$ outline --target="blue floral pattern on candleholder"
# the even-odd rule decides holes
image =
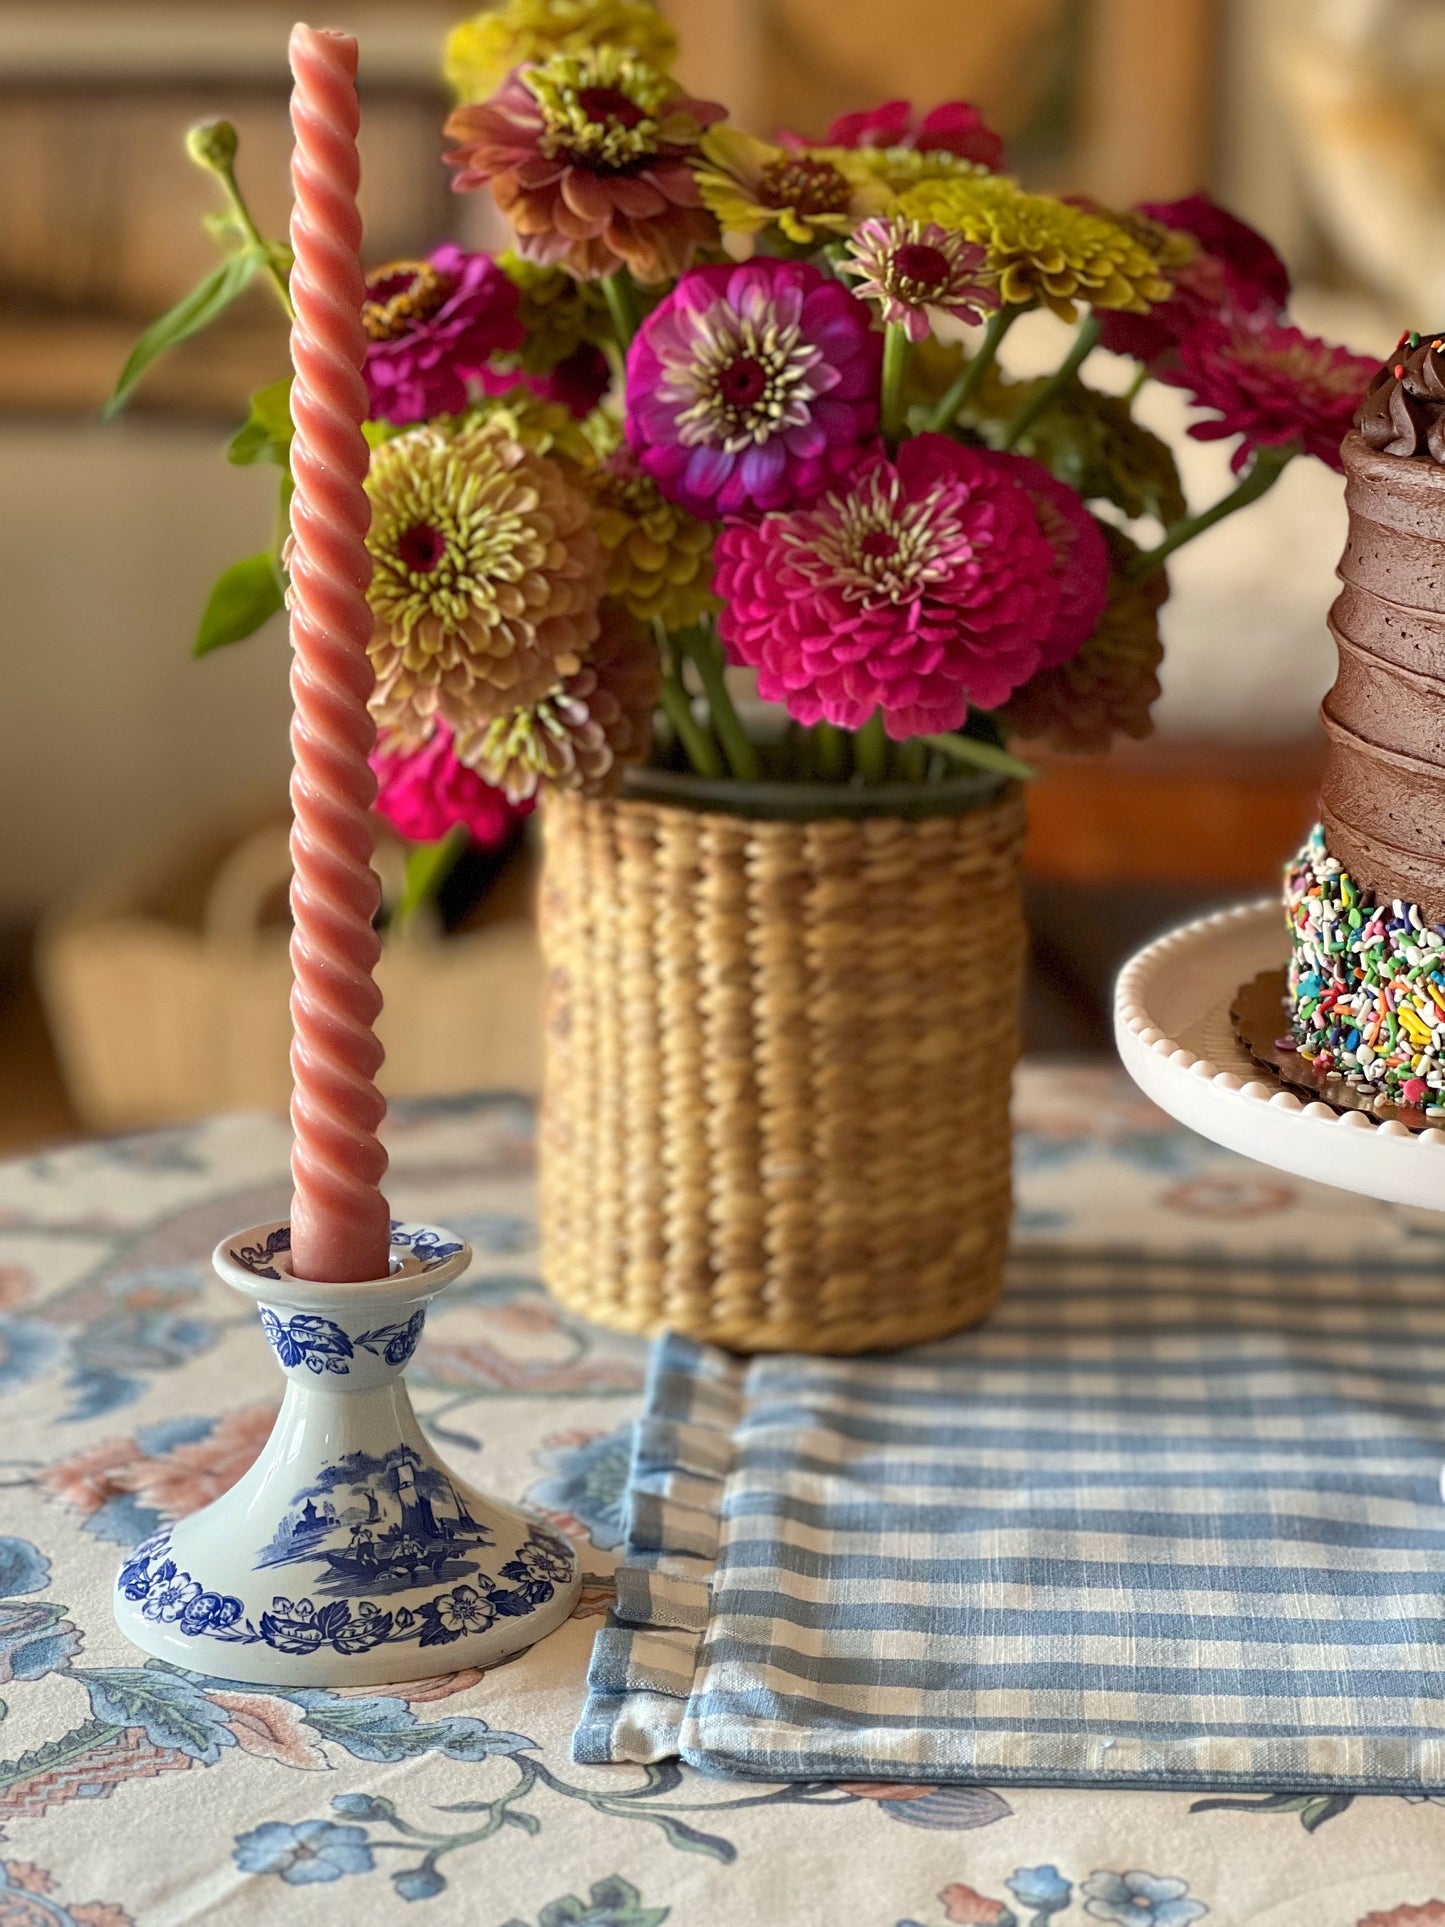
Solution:
[[[237,1265],[258,1277],[279,1281],[280,1274],[273,1261],[283,1253],[289,1253],[291,1246],[290,1224],[283,1224],[270,1233],[262,1244],[233,1247],[228,1255]]]
[[[278,1594],[256,1624],[246,1615],[241,1599],[209,1591],[170,1556],[170,1532],[158,1533],[138,1547],[120,1573],[116,1586],[125,1599],[139,1605],[144,1617],[173,1625],[188,1638],[206,1637],[232,1644],[264,1644],[281,1653],[299,1656],[329,1648],[344,1656],[361,1655],[380,1645],[416,1641],[421,1648],[446,1644],[489,1627],[498,1616],[523,1617],[547,1603],[571,1571],[570,1555],[564,1543],[535,1523],[516,1557],[502,1567],[500,1576],[521,1581],[507,1588],[483,1574],[432,1595],[418,1607],[388,1609],[371,1600],[291,1598]]]
[[[463,1248],[461,1241],[448,1239],[434,1226],[408,1224],[394,1219],[391,1223],[391,1244],[408,1250],[420,1263],[423,1274],[428,1273],[446,1262]],[[269,1233],[263,1242],[230,1248],[227,1255],[239,1267],[260,1278],[276,1280],[282,1276],[274,1261],[291,1250],[291,1230],[289,1224],[282,1224]]]
[[[446,1241],[434,1226],[418,1226],[409,1228],[401,1221],[392,1220],[391,1229],[392,1244],[409,1248],[422,1263],[425,1270],[430,1270],[446,1261],[463,1248],[460,1241]]]
[[[365,1351],[393,1366],[405,1366],[416,1350],[425,1323],[426,1307],[418,1307],[407,1320],[377,1327],[351,1338],[339,1324],[316,1313],[298,1313],[286,1319],[264,1305],[259,1314],[264,1332],[284,1368],[304,1366],[314,1374],[348,1375],[356,1350]]]

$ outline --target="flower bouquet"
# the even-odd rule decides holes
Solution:
[[[742,1348],[851,1349],[930,1337],[983,1315],[997,1294],[1009,1199],[1008,1080],[1018,1048],[1022,739],[1087,750],[1148,730],[1172,551],[1263,493],[1301,452],[1330,462],[1374,366],[1302,334],[1286,320],[1287,272],[1264,239],[1205,197],[1123,211],[1029,191],[1007,172],[1002,143],[972,106],[955,102],[918,117],[900,101],[836,121],[823,140],[754,137],[672,78],[673,33],[646,0],[510,0],[452,34],[447,162],[461,193],[489,190],[514,239],[496,256],[455,247],[374,268],[365,288],[378,809],[415,845],[404,919],[469,841],[492,842],[541,796],[548,805],[543,921],[550,994],[542,1157],[544,1271],[569,1302],[631,1330],[668,1324]],[[190,137],[225,192],[221,266],[141,341],[112,399],[118,407],[157,353],[206,324],[259,274],[289,309],[286,247],[259,234],[237,182],[235,133],[219,122]],[[1169,447],[1134,418],[1133,399],[1149,379],[1185,389],[1198,411],[1191,435],[1235,438],[1236,487],[1202,512],[1187,507]],[[202,617],[197,652],[239,640],[283,606],[286,556],[277,546],[227,570]],[[288,496],[287,383],[256,394],[229,458],[277,463]],[[1074,330],[1052,372],[1012,377],[999,352],[1020,318],[1045,309]]]

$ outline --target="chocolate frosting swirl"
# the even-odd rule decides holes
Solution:
[[[1356,415],[1354,424],[1366,444],[1374,451],[1395,456],[1419,457],[1445,466],[1445,332],[1421,334],[1413,332],[1403,336],[1395,352],[1373,379]]]

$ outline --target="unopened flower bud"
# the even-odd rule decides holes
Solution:
[[[191,129],[185,138],[188,154],[197,164],[218,172],[227,171],[234,162],[238,147],[238,136],[234,127],[229,121],[220,120],[202,124]]]

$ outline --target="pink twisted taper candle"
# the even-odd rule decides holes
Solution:
[[[382,1001],[372,978],[380,947],[372,925],[379,899],[369,812],[377,790],[367,761],[375,733],[366,704],[374,683],[367,648],[373,624],[365,594],[372,570],[364,539],[371,515],[364,485],[369,453],[360,428],[366,412],[357,148],[356,40],[298,25],[291,36],[294,207],[291,222],[294,380],[291,508],[292,776],[293,1154],[292,1267],[299,1278],[342,1283],[385,1277],[389,1258],[389,1212],[379,1188],[387,1160],[376,1134],[386,1108],[374,1082],[383,1054],[373,1029]]]

